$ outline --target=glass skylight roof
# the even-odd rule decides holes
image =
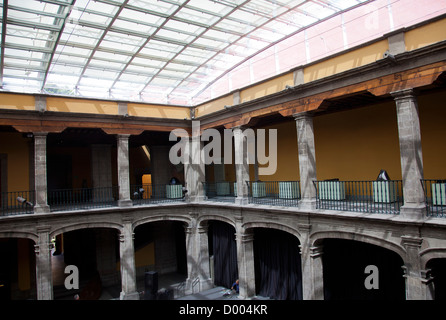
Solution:
[[[3,0],[0,15],[2,21],[0,79],[2,90],[7,91],[58,94],[144,102],[191,104],[212,84],[231,70],[264,50],[313,24],[370,1],[364,0],[41,0]]]

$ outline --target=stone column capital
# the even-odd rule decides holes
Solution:
[[[292,117],[296,120],[294,121],[303,120],[312,119],[314,116],[312,112],[299,112],[301,113],[296,113],[292,114]]]
[[[390,95],[396,100],[408,99],[412,99],[416,97],[417,93],[415,89],[411,88],[407,88],[409,89],[405,89],[397,91],[391,92]]]

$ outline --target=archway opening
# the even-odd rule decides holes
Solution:
[[[302,281],[301,258],[298,238],[286,232],[278,230],[263,228],[254,228],[254,248],[255,270],[256,292],[257,295],[279,300],[302,300]]]
[[[227,223],[219,221],[210,221],[208,229],[209,253],[211,261],[211,276],[215,285],[230,288],[238,277],[237,246],[235,236],[235,228]]]
[[[23,238],[5,238],[0,240],[0,254],[1,258],[0,269],[0,301],[11,300],[37,299],[36,288],[36,268],[34,248],[34,243],[32,240]]]
[[[379,246],[357,241],[342,239],[323,239],[323,268],[324,290],[325,300],[405,300],[405,282],[403,276],[403,261],[398,254],[388,249]],[[367,266],[372,266],[370,270],[366,270]]]
[[[173,290],[175,296],[180,293],[174,290],[187,279],[187,264],[186,237],[184,227],[184,223],[179,221],[158,221],[139,225],[135,229],[134,243],[135,261],[136,276],[138,291],[146,291],[145,276],[148,271],[157,279],[150,282],[151,290],[155,292],[159,289]]]
[[[66,232],[57,235],[52,238],[52,242],[54,246],[52,250],[52,270],[54,297],[55,300],[71,300],[78,297],[82,300],[102,300],[115,299],[119,297],[121,289],[121,283],[119,263],[119,251],[118,230],[110,228],[85,228]],[[64,269],[68,266],[73,266],[77,268],[78,281],[79,285],[77,289],[71,286],[75,283],[74,272],[70,271],[66,274]],[[65,281],[69,277],[69,284],[68,288]]]
[[[435,258],[428,261],[426,268],[431,270],[431,274],[433,278],[435,292],[434,297],[435,300],[446,300],[446,275],[444,271],[446,270],[446,258]]]

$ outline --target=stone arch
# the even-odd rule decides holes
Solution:
[[[319,232],[316,232],[310,235],[310,246],[316,246],[321,243],[325,239],[341,239],[357,241],[372,244],[389,250],[394,252],[399,255],[399,256],[405,262],[405,258],[406,250],[402,246],[393,242],[385,240],[373,236],[344,231],[323,231]]]
[[[420,252],[421,263],[421,267],[426,270],[426,266],[429,261],[433,259],[440,258],[446,259],[446,248],[444,247],[435,247],[433,248],[429,248],[425,249]]]
[[[112,222],[93,222],[89,223],[77,223],[71,224],[64,226],[58,227],[60,228],[55,229],[50,232],[50,237],[51,237],[64,233],[71,231],[79,230],[83,229],[100,228],[109,228],[118,230],[118,232],[121,232],[123,225],[118,223]]]
[[[291,227],[280,223],[274,222],[249,222],[242,225],[245,230],[249,229],[258,228],[274,229],[286,232],[291,234],[297,238],[300,244],[302,244],[302,237],[300,233],[297,229]]]
[[[132,225],[133,231],[137,227],[144,224],[148,223],[164,221],[175,221],[187,223],[188,227],[191,223],[191,219],[183,216],[182,216],[181,216],[159,215],[161,216],[150,216],[135,220]]]
[[[233,219],[224,216],[214,215],[206,215],[204,216],[200,216],[197,220],[197,226],[202,226],[206,223],[212,220],[214,220],[224,222],[232,226],[236,229],[236,225]]]
[[[30,232],[14,231],[4,231],[0,232],[0,238],[23,238],[31,240],[36,244],[37,244],[38,239],[38,235],[34,233]]]

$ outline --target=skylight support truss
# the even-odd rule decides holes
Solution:
[[[84,0],[3,0],[1,18],[2,23],[0,69],[0,88],[4,91],[42,92],[102,98],[117,97],[126,101],[157,98],[156,102],[178,104],[188,104],[220,79],[250,62],[252,58],[303,30],[371,0]]]

